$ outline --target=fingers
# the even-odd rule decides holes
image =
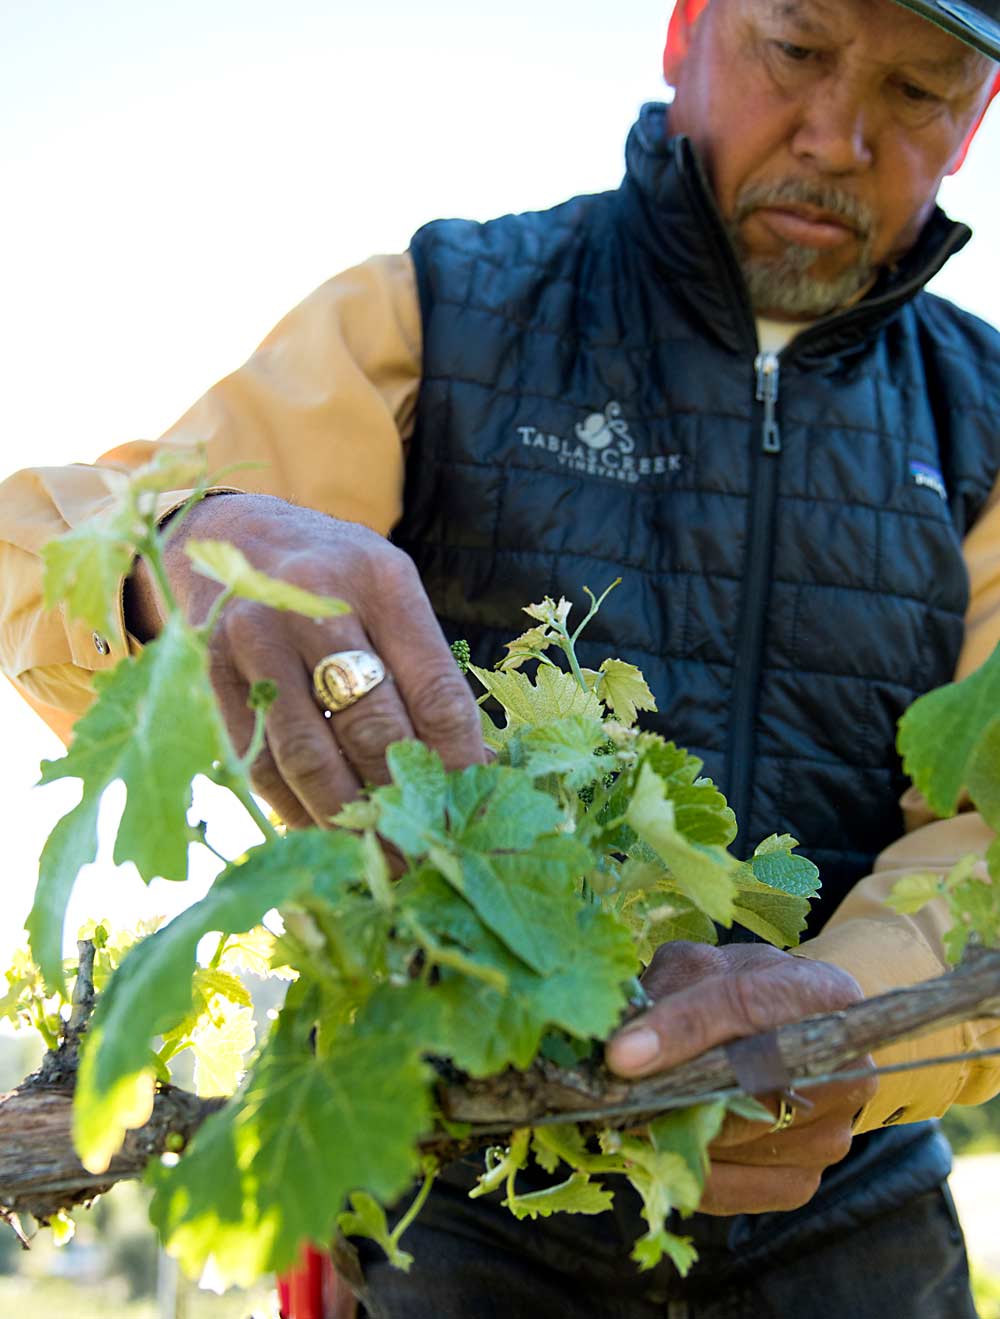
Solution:
[[[711,1214],[756,1213],[799,1208],[810,1200],[818,1187],[823,1171],[844,1159],[851,1148],[853,1107],[868,1091],[857,1083],[839,1083],[814,1091],[817,1102],[812,1110],[799,1110],[792,1125],[778,1132],[730,1115],[710,1149],[711,1170],[699,1210]]]
[[[755,1213],[796,1209],[808,1202],[817,1191],[823,1171],[844,1159],[852,1146],[852,1105],[857,1092],[854,1086],[841,1083],[815,1092],[817,1101],[810,1110],[798,1109],[793,1124],[780,1131],[769,1131],[766,1126],[730,1115],[710,1149],[711,1169],[699,1210],[711,1214]]]
[[[642,977],[642,984],[652,999],[657,1001],[683,990],[693,983],[727,969],[723,952],[715,946],[682,940],[658,947]]]
[[[269,611],[247,602],[234,602],[223,616],[226,679],[215,678],[217,692],[227,686],[240,692],[237,700],[227,691],[226,716],[232,733],[248,745],[253,720],[245,709],[246,692],[254,682],[270,679],[279,693],[266,718],[267,748],[254,766],[254,784],[290,825],[325,824],[368,783],[387,783],[386,748],[397,741],[420,736],[436,748],[449,768],[484,759],[477,708],[428,607],[417,631],[437,633],[413,638],[413,630],[402,626],[386,645],[370,640],[359,617],[352,614],[320,628],[308,620],[289,619],[277,630]],[[387,678],[349,708],[327,717],[316,702],[312,687],[312,670],[325,655],[343,650],[367,650],[378,654],[387,667]],[[399,683],[393,678],[393,657],[396,650],[410,658],[402,673],[418,675]],[[400,690],[408,688],[417,716],[412,720]]]
[[[731,1150],[737,1147],[767,1147],[779,1141],[782,1151],[794,1146],[803,1132],[812,1140],[823,1125],[843,1126],[849,1139],[855,1114],[870,1100],[877,1088],[877,1080],[873,1077],[810,1088],[802,1097],[802,1106],[793,1105],[793,1121],[780,1132],[770,1132],[766,1123],[744,1118],[734,1113],[728,1114],[713,1144],[721,1150]],[[777,1117],[780,1110],[778,1098],[768,1097],[765,1102]]]
[[[852,1137],[849,1118],[845,1118],[842,1122],[821,1124],[794,1132],[794,1128],[759,1139],[751,1144],[723,1148],[717,1153],[713,1143],[712,1158],[734,1166],[767,1168],[780,1167],[802,1167],[820,1170],[838,1163],[845,1158],[851,1147]]]
[[[816,1014],[842,1009],[863,996],[852,976],[829,964],[794,958],[770,948],[758,947],[731,953],[728,948],[718,949],[709,974],[658,1000],[653,1007],[610,1040],[606,1059],[611,1069],[624,1076],[644,1076],[669,1068],[730,1040],[752,1035]]]
[[[249,682],[233,665],[228,649],[215,641],[210,649],[211,678],[234,748],[238,755],[245,756],[253,735],[255,717],[248,704]],[[281,777],[269,748],[266,744],[251,768],[250,776],[253,789],[274,809],[289,828],[304,828],[314,823],[311,817]]]
[[[873,1077],[858,1081],[832,1083],[810,1092],[813,1107],[796,1109],[792,1124],[777,1131],[730,1114],[710,1148],[711,1170],[700,1210],[712,1214],[753,1213],[795,1209],[806,1203],[816,1191],[823,1171],[846,1158],[852,1143],[854,1114],[877,1086]]]
[[[392,674],[416,736],[437,751],[448,770],[486,761],[478,708],[467,683],[458,668],[426,596],[412,561],[405,557],[393,566],[393,574],[380,578],[382,613],[365,619],[374,648]]]
[[[248,496],[212,502],[220,506],[200,515],[208,531],[240,545],[252,563],[279,579],[346,600],[352,612],[320,623],[237,598],[223,610],[212,644],[216,686],[232,736],[245,748],[251,735],[245,704],[247,687],[266,678],[276,684],[279,696],[266,716],[267,746],[254,767],[253,782],[290,824],[309,820],[323,825],[366,783],[387,783],[386,748],[394,742],[418,736],[436,750],[449,770],[485,761],[478,708],[438,625],[411,558],[371,531],[273,500]],[[387,679],[350,707],[327,718],[313,697],[311,672],[326,654],[355,649],[377,654],[387,669]],[[176,590],[192,618],[203,616],[209,591],[219,588],[196,575],[176,545],[172,564]]]
[[[269,747],[265,745],[251,769],[251,781],[254,791],[269,804],[288,828],[293,829],[307,828],[316,822],[282,778]]]
[[[277,774],[315,823],[325,826],[345,803],[358,795],[362,782],[342,751],[337,739],[314,699],[310,678],[300,661],[287,669],[284,677],[278,680],[278,696],[266,717],[268,749]],[[255,682],[268,675],[257,671],[256,656],[247,663],[249,679]],[[258,775],[268,772],[265,761],[258,769]]]
[[[741,1213],[758,1213],[794,1210],[808,1203],[819,1188],[822,1168],[782,1167],[753,1168],[720,1161],[713,1161],[698,1211],[711,1215],[728,1216]]]
[[[233,736],[245,717],[234,710],[231,692],[239,684],[245,693],[253,683],[269,680],[275,684],[278,694],[266,717],[267,747],[253,767],[253,783],[291,827],[312,823],[323,825],[360,790],[360,781],[343,755],[313,696],[310,676],[293,630],[267,627],[274,615],[258,606],[238,601],[227,610],[220,625],[221,638],[213,646],[222,658],[216,668],[228,669],[230,676],[224,679],[212,672],[217,692],[227,691],[224,711]],[[243,739],[244,750],[249,737]]]
[[[763,1123],[750,1123],[731,1115],[712,1144],[712,1157],[742,1165],[810,1166],[822,1168],[840,1161],[848,1153],[852,1140],[851,1120],[854,1110],[846,1107],[819,1115],[799,1110],[792,1125],[779,1132],[770,1131]]]

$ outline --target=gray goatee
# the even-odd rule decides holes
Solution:
[[[742,191],[737,198],[733,216],[727,225],[755,310],[818,318],[850,303],[874,279],[875,269],[872,260],[874,216],[869,207],[834,184],[791,179],[782,182],[752,185]],[[809,272],[818,257],[817,249],[789,242],[779,255],[766,257],[749,253],[739,231],[740,224],[755,210],[784,203],[812,205],[845,222],[857,233],[861,245],[855,263],[833,278],[822,278]]]

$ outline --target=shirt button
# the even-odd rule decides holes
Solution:
[[[111,648],[107,640],[99,633],[96,630],[92,635],[93,644],[98,654],[102,656],[107,656],[110,652]]]

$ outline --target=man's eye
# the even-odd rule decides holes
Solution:
[[[939,99],[935,94],[915,84],[904,81],[899,84],[900,93],[908,101],[915,104],[927,104],[935,102]]]
[[[776,40],[774,44],[779,53],[791,62],[800,63],[804,62],[810,58],[813,52],[809,49],[792,43]]]

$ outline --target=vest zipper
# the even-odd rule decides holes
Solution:
[[[756,386],[756,401],[764,403],[764,413],[762,433],[762,452],[770,454],[777,454],[781,452],[781,437],[776,415],[780,378],[780,360],[777,354],[770,352],[759,354],[755,360]]]
[[[774,514],[777,492],[778,458],[783,448],[777,414],[781,364],[778,354],[763,351],[755,359],[755,399],[760,406],[760,443],[753,448],[753,475],[745,591],[741,616],[730,733],[728,773],[728,798],[740,827],[740,843],[746,843],[752,785],[751,769],[754,749],[754,729],[760,673],[763,661],[764,613],[770,587]]]

